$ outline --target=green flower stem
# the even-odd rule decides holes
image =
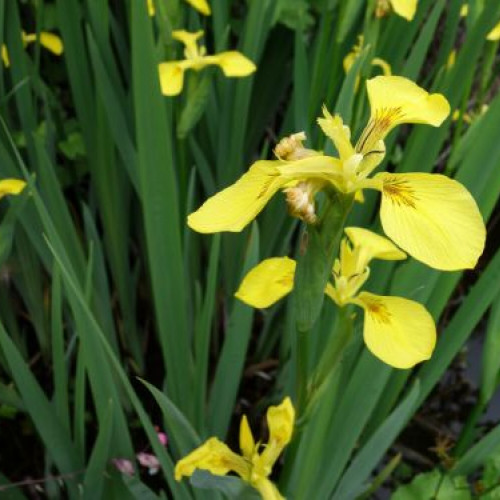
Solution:
[[[353,194],[348,195],[335,191],[330,191],[322,215],[317,225],[309,226],[303,236],[301,252],[297,262],[294,288],[296,311],[296,343],[297,371],[296,375],[297,399],[296,405],[299,420],[307,405],[307,389],[309,373],[309,340],[310,332],[320,314],[324,298],[324,292],[339,246],[347,216],[351,209],[353,202]]]

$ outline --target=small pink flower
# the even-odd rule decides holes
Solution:
[[[159,440],[163,446],[166,446],[168,442],[168,439],[166,434],[162,432],[159,432],[157,433]]]
[[[160,468],[160,464],[156,456],[145,452],[141,452],[136,455],[138,461],[140,465],[148,469],[149,474],[152,475],[156,474]]]
[[[135,472],[133,464],[130,460],[122,458],[115,458],[111,460],[112,464],[123,474],[130,476],[134,475]]]

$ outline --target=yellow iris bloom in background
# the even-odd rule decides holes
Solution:
[[[413,301],[399,297],[381,296],[360,290],[367,280],[370,273],[369,264],[372,259],[393,260],[401,260],[406,258],[406,254],[399,249],[389,240],[366,229],[351,227],[345,230],[349,240],[344,239],[341,244],[340,258],[336,260],[332,271],[333,283],[328,283],[325,292],[340,308],[352,303],[362,308],[365,312],[363,335],[367,347],[374,355],[389,365],[400,369],[409,368],[431,357],[436,341],[436,331],[434,321],[423,305]],[[252,307],[267,308],[292,291],[296,264],[294,260],[284,257],[266,259],[255,267],[245,276],[235,296]]]
[[[60,56],[63,52],[63,44],[61,38],[51,33],[47,32],[40,32],[39,37],[40,45],[49,51],[56,55]],[[31,34],[27,34],[24,32],[22,32],[22,42],[25,47],[31,43],[36,42],[38,38],[36,33]],[[10,60],[7,48],[5,45],[2,45],[1,52],[2,60],[5,67],[10,67]]]
[[[177,95],[182,91],[184,79],[184,72],[189,69],[199,71],[204,68],[211,65],[215,65],[220,67],[226,77],[244,77],[253,73],[256,69],[255,64],[249,59],[239,52],[235,51],[227,51],[214,55],[206,55],[206,50],[204,46],[198,46],[198,39],[202,37],[205,32],[201,31],[193,33],[183,30],[172,31],[173,38],[182,42],[185,46],[184,54],[186,59],[181,61],[170,61],[159,64],[159,69],[161,88],[163,94],[169,96]]]
[[[500,21],[499,23],[495,25],[493,29],[488,33],[486,39],[489,41],[496,41],[500,40]],[[469,12],[469,8],[468,4],[463,4],[460,11],[460,16],[463,17],[467,17]]]
[[[188,216],[188,225],[200,233],[211,233],[225,231],[240,231],[256,217],[276,192],[284,190],[291,213],[311,224],[315,222],[314,195],[329,185],[344,193],[357,193],[364,189],[380,190],[382,197],[380,214],[384,232],[405,251],[431,267],[442,270],[455,270],[475,267],[484,247],[486,233],[483,220],[475,201],[465,187],[456,181],[442,175],[422,173],[391,174],[385,172],[370,176],[385,156],[384,138],[393,128],[404,123],[426,124],[438,127],[450,113],[449,103],[442,94],[430,94],[408,79],[396,76],[379,76],[367,81],[367,90],[372,114],[355,146],[351,143],[350,130],[338,115],[332,117],[325,108],[324,115],[318,122],[323,131],[335,144],[339,159],[303,147],[304,134],[295,134],[281,141],[275,149],[277,160],[257,161],[236,183],[211,197],[196,211]]]
[[[263,500],[284,500],[276,487],[268,478],[272,471],[273,466],[286,446],[291,440],[295,419],[295,411],[289,397],[286,397],[280,405],[268,407],[267,420],[269,431],[269,441],[260,452],[261,443],[255,441],[245,415],[241,420],[239,436],[241,455],[236,454],[225,444],[213,436],[188,455],[177,462],[175,469],[175,478],[179,481],[184,476],[190,477],[196,469],[206,470],[215,475],[225,475],[231,472],[238,474],[243,480],[259,491]]]
[[[0,199],[7,195],[17,195],[23,190],[26,185],[24,181],[16,179],[5,179],[0,181]]]
[[[377,6],[375,12],[377,17],[382,17],[386,16],[391,9],[398,15],[404,18],[409,21],[413,20],[417,9],[418,0],[378,0]]]
[[[184,0],[189,4],[197,10],[202,14],[206,16],[211,15],[211,10],[209,4],[206,0]],[[148,12],[150,16],[155,16],[155,6],[153,0],[147,0]]]

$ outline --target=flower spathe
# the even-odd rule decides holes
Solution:
[[[276,487],[268,478],[272,471],[273,466],[286,446],[291,440],[295,419],[295,411],[289,397],[286,397],[280,405],[268,407],[267,420],[269,431],[269,439],[262,451],[260,442],[256,443],[248,423],[246,416],[242,417],[239,436],[241,456],[234,452],[225,444],[213,436],[185,457],[178,461],[175,467],[175,478],[179,481],[185,476],[190,477],[196,469],[206,470],[215,475],[225,475],[233,471],[243,480],[259,491],[263,500],[282,500],[283,498]]]
[[[159,70],[161,89],[163,94],[169,96],[179,95],[183,88],[185,71],[189,69],[199,71],[208,66],[219,66],[226,77],[245,77],[255,72],[256,68],[255,64],[249,59],[239,52],[235,51],[228,51],[213,55],[206,55],[206,50],[204,46],[198,46],[198,40],[205,34],[201,30],[193,33],[182,30],[177,30],[172,32],[172,37],[177,40],[183,43],[185,47],[184,53],[185,59],[181,61],[174,61],[164,62],[159,64]]]
[[[62,55],[64,48],[61,38],[52,33],[41,31],[38,38],[37,33],[27,34],[24,31],[21,33],[23,45],[26,46],[39,40],[40,45],[50,52],[58,56]],[[1,52],[2,60],[5,67],[10,67],[10,57],[6,46],[2,44]]]
[[[396,368],[410,368],[416,364],[430,358],[434,349],[436,340],[436,331],[434,321],[423,305],[414,301],[399,297],[377,295],[361,290],[370,275],[369,264],[372,259],[391,260],[401,260],[406,258],[406,254],[399,249],[389,240],[365,229],[354,227],[345,229],[348,238],[341,242],[340,258],[336,260],[332,272],[333,282],[328,283],[325,292],[340,308],[352,304],[362,307],[365,313],[363,332],[364,340],[369,350],[377,357],[387,364]],[[247,304],[257,308],[268,307],[284,296],[292,290],[295,270],[295,261],[286,257],[265,259],[251,270],[244,278],[235,296]]]

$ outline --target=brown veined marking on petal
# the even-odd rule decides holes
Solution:
[[[386,132],[396,120],[400,120],[404,117],[404,113],[401,107],[389,108],[384,107],[376,110],[375,115],[370,121],[364,130],[356,145],[356,151],[365,155],[370,153],[370,151],[365,151],[365,147],[369,141],[370,138],[375,137],[375,142],[384,137]]]
[[[391,323],[391,315],[386,306],[380,301],[374,298],[371,298],[365,302],[366,307],[374,320],[380,323],[389,324]]]
[[[383,189],[384,195],[388,196],[391,201],[399,206],[405,205],[412,208],[417,208],[415,203],[418,199],[413,190],[404,179],[399,179],[395,177],[388,177],[384,180]]]

